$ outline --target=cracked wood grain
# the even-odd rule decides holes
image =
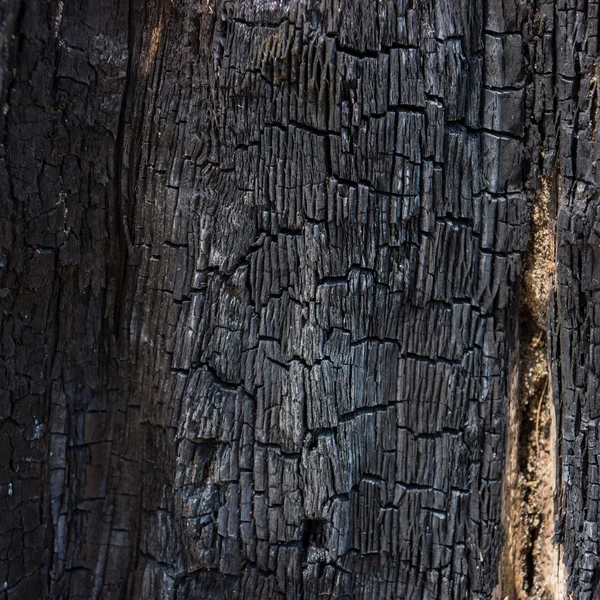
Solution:
[[[541,177],[556,173],[561,186],[550,216],[556,224],[556,275],[549,326],[553,395],[557,411],[558,509],[570,591],[590,599],[596,575],[593,433],[593,330],[596,82],[594,78],[595,8],[561,3],[518,5],[508,0],[459,6],[447,0],[375,2],[340,0],[268,2],[102,0],[77,6],[52,0],[7,1],[0,7],[2,243],[0,366],[2,421],[0,596],[4,598],[314,599],[319,598],[492,598],[505,536],[502,509],[512,368],[518,369],[518,305],[523,256],[529,242],[530,200]]]

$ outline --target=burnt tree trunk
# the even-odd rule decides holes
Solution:
[[[600,308],[600,209],[597,168],[597,1],[315,0],[261,1],[179,0],[3,0],[0,4],[0,304],[3,312],[0,330],[0,600],[33,599],[486,599],[557,593],[564,582],[540,583],[527,535],[550,541],[552,519],[567,591],[580,600],[596,598],[599,570]],[[555,473],[555,510],[544,527],[533,525],[520,513],[528,499],[518,483],[541,429]],[[529,358],[541,355],[538,379],[530,379]],[[550,389],[554,410],[539,402]]]

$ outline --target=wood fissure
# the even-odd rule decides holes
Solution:
[[[556,473],[555,432],[547,345],[547,308],[554,277],[554,234],[550,217],[552,182],[546,178],[534,196],[531,206],[531,225],[530,242],[525,254],[519,315],[519,343],[515,350],[517,358],[514,368],[514,381],[510,392],[511,402],[508,433],[509,438],[506,468],[503,515],[507,537],[500,566],[501,588],[497,591],[500,598],[547,600],[559,597],[559,581],[560,549],[554,542],[554,496]]]

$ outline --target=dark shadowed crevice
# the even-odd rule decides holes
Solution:
[[[310,546],[322,546],[324,541],[324,536],[325,520],[307,519],[304,523],[304,528],[302,540],[303,547],[306,549]]]
[[[319,519],[305,519],[301,543],[303,552],[303,563],[305,567],[309,564],[316,565],[318,573],[322,574],[329,557],[325,548],[326,542],[325,535],[326,521]]]
[[[111,275],[114,279],[115,290],[113,306],[112,325],[109,329],[116,339],[120,338],[124,315],[125,307],[127,263],[133,252],[133,242],[130,218],[130,189],[126,163],[129,152],[126,130],[130,125],[131,104],[135,81],[135,24],[134,1],[129,0],[127,11],[128,28],[127,35],[127,64],[120,107],[116,142],[114,155],[115,161],[114,167],[115,181],[114,227],[115,233],[115,259]]]

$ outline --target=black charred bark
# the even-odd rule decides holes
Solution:
[[[573,598],[592,598],[598,577],[598,404],[597,295],[600,289],[597,173],[597,4],[576,2],[517,4],[513,0],[461,3],[445,0],[239,2],[175,0],[70,2],[61,0],[5,0],[0,5],[0,303],[3,312],[0,333],[0,599],[39,598],[283,599],[352,598],[452,599],[493,597],[505,534],[501,516],[512,381],[518,368],[519,283],[529,236],[530,207],[542,176],[553,181],[552,221],[556,231],[556,282],[550,303],[549,337],[557,429],[559,535]]]

